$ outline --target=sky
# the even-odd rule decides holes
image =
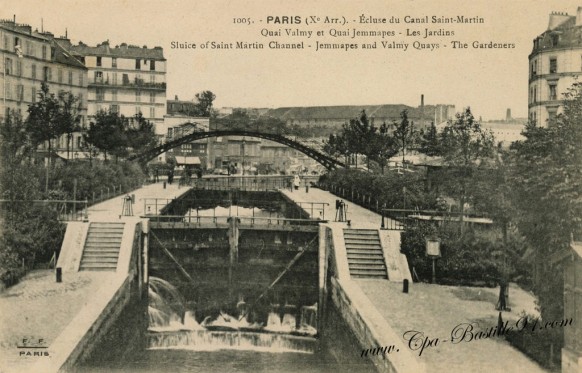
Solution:
[[[163,47],[167,65],[167,98],[193,99],[196,93],[209,89],[216,94],[215,107],[268,107],[346,105],[402,104],[417,107],[423,93],[426,104],[453,104],[457,110],[470,106],[474,114],[485,119],[504,119],[507,108],[511,108],[513,117],[527,117],[528,56],[531,52],[533,39],[547,29],[549,13],[553,10],[575,14],[582,1],[564,0],[472,0],[380,0],[270,1],[114,0],[95,1],[91,0],[22,0],[0,5],[0,18],[11,19],[15,14],[17,23],[23,23],[52,32],[58,36],[67,33],[72,42],[94,45],[109,39],[111,46],[123,43]],[[394,31],[396,36],[376,39],[361,37],[355,43],[377,41],[377,49],[365,50],[314,50],[316,40],[322,43],[353,43],[354,39],[329,36],[332,28],[341,32],[353,29]],[[482,17],[485,22],[478,24],[405,24],[404,17],[420,18],[433,15],[439,17]],[[201,44],[212,41],[227,43],[242,41],[263,43],[265,49],[201,49]],[[406,36],[407,30],[423,32],[425,28],[454,32],[456,35],[428,38]],[[261,36],[262,29],[272,32],[289,30],[313,31],[313,37]],[[383,18],[397,17],[401,23],[374,25],[358,23],[361,15]],[[305,50],[268,49],[269,41],[284,43],[304,41]],[[512,49],[475,49],[471,45],[474,41],[515,44]],[[380,48],[380,41],[409,43],[407,51]],[[302,24],[275,24],[267,18],[301,17]],[[434,51],[411,48],[414,41],[440,44]],[[197,44],[197,49],[171,49],[172,42]],[[326,17],[346,19],[347,24],[338,25],[321,23]],[[453,40],[469,43],[467,49],[452,49]],[[317,24],[305,25],[312,15],[321,19]],[[252,19],[252,25],[235,23],[235,19]],[[317,30],[324,35],[316,38]]]

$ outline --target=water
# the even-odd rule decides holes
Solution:
[[[207,351],[193,351],[181,349],[149,349],[128,357],[125,361],[107,362],[97,368],[91,368],[87,370],[88,373],[115,372],[142,372],[146,373],[179,372],[202,373],[242,372],[255,373],[259,372],[288,373],[296,372],[307,373],[311,372],[324,373],[335,373],[343,371],[337,365],[324,359],[319,354],[293,353],[282,353],[251,351],[231,350]],[[351,370],[357,372],[360,370]]]

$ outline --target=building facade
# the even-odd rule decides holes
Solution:
[[[94,47],[83,44],[73,45],[66,41],[61,41],[63,47],[69,50],[83,62],[88,70],[88,113],[89,119],[100,110],[111,110],[127,117],[131,117],[141,112],[145,118],[157,126],[163,124],[166,107],[166,60],[163,55],[163,49],[159,47],[150,48],[123,44],[114,47],[110,46],[108,40]]]
[[[28,106],[36,102],[43,82],[47,83],[51,93],[57,94],[61,91],[66,91],[79,98],[81,122],[79,126],[84,127],[87,123],[87,68],[58,43],[54,35],[48,32],[33,31],[31,26],[17,23],[13,20],[0,20],[0,47],[2,68],[1,83],[0,117],[5,118],[10,110],[20,113],[24,120],[27,116]],[[77,131],[69,141],[70,150],[75,151],[79,150],[81,146],[81,133]],[[55,148],[63,150],[67,148],[67,140],[64,136],[56,141]]]
[[[577,80],[578,76],[582,75],[582,7],[578,7],[576,15],[571,16],[566,13],[550,13],[548,29],[533,40],[533,49],[529,57],[529,119],[542,126],[546,126],[562,109],[563,95]]]

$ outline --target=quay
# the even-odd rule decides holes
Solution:
[[[545,372],[540,367],[500,338],[455,345],[445,342],[425,350],[421,356],[402,338],[405,331],[416,330],[431,338],[447,339],[452,328],[461,323],[479,322],[483,327],[496,326],[498,313],[494,309],[497,289],[444,286],[412,282],[406,258],[400,251],[400,230],[380,229],[381,216],[347,200],[347,219],[336,219],[335,203],[339,198],[331,193],[317,188],[292,190],[279,188],[282,197],[301,206],[309,206],[301,203],[322,203],[325,210],[313,212],[312,208],[302,207],[310,219],[320,219],[318,253],[319,323],[323,337],[335,322],[324,317],[323,307],[334,307],[356,341],[351,352],[337,352],[334,357],[348,368],[359,359],[368,359],[378,372],[476,372],[486,368],[492,371],[517,372]],[[143,201],[147,199],[166,199],[168,203],[185,195],[191,188],[156,183],[133,190],[133,216],[123,216],[124,196],[119,196],[90,207],[87,212],[88,222],[70,222],[57,266],[63,270],[63,283],[56,283],[53,270],[32,271],[21,282],[0,294],[0,372],[54,372],[73,371],[108,333],[125,307],[147,300],[149,226],[148,219],[139,218],[152,212]],[[512,285],[511,311],[502,313],[505,320],[518,320],[520,312],[535,313],[533,296]],[[385,355],[362,356],[363,350],[395,345],[395,351]],[[32,341],[48,356],[22,354],[22,345]],[[105,253],[113,240],[117,246],[114,261],[104,254],[90,254],[98,248]],[[402,289],[404,279],[410,282],[409,292],[405,294]],[[376,259],[363,260],[366,251]],[[159,214],[166,204],[160,204],[154,214]]]

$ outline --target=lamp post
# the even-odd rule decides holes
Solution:
[[[436,282],[436,270],[435,265],[436,259],[441,257],[440,244],[440,239],[434,237],[430,237],[426,239],[426,253],[432,260],[432,283],[435,284]]]

